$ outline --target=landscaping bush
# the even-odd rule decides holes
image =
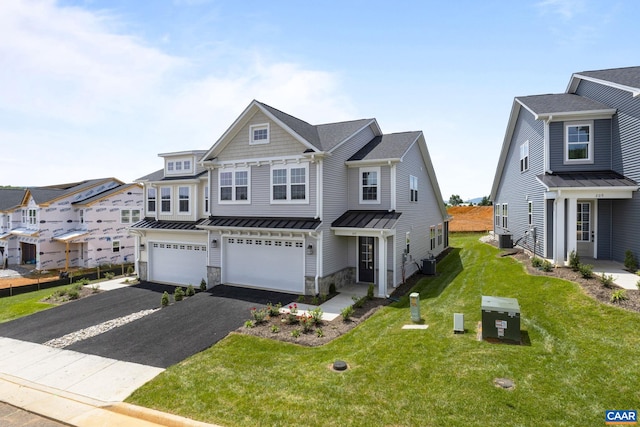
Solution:
[[[174,300],[177,302],[182,301],[185,295],[183,290],[182,287],[177,287],[174,292]]]
[[[207,284],[204,278],[202,278],[200,284],[200,290],[202,291],[206,291],[207,287]]]
[[[335,283],[331,283],[329,286],[329,294],[332,295],[336,293],[336,287]]]
[[[625,252],[625,256],[624,265],[627,270],[631,272],[634,272],[638,270],[638,264],[636,259],[632,251],[630,250],[626,250]]]
[[[80,295],[78,290],[76,289],[71,289],[67,294],[70,300],[74,300],[78,299]]]
[[[126,275],[129,276],[133,275],[134,271],[134,270],[133,266],[128,266],[126,271]]]
[[[251,309],[251,314],[255,323],[255,324],[259,324],[263,323],[266,319],[269,312],[267,308],[258,309],[254,307],[254,308]]]
[[[312,322],[316,325],[322,322],[323,311],[321,307],[317,307],[312,310],[309,313],[312,319]]]
[[[290,324],[294,324],[298,322],[298,318],[297,317],[298,311],[297,304],[293,304],[288,306],[289,312],[286,317],[282,322],[286,322]]]
[[[169,294],[165,291],[162,296],[161,299],[161,306],[164,307],[168,306],[169,304]]]
[[[580,258],[578,254],[573,249],[569,255],[569,267],[574,271],[578,271],[580,267]]]
[[[351,305],[346,307],[341,310],[341,314],[343,318],[344,321],[349,320],[353,314],[354,310],[353,305],[352,307]]]
[[[299,329],[293,329],[295,330],[291,331],[291,336],[295,338],[297,338],[299,337],[301,333]]]
[[[244,324],[244,327],[247,328],[253,328],[255,325],[253,321],[251,320],[246,320]]]
[[[608,288],[612,287],[612,286],[614,282],[614,276],[612,275],[608,275],[603,272],[600,278],[601,279],[599,279],[603,286]]]
[[[278,316],[280,312],[280,308],[282,307],[282,303],[278,303],[275,305],[269,302],[266,307],[268,312],[269,316],[274,317]]]
[[[535,257],[531,259],[531,263],[533,267],[538,268],[542,266],[542,259],[537,257]]]
[[[553,269],[553,264],[547,260],[544,260],[542,263],[541,269],[545,272],[551,272]]]
[[[611,302],[614,303],[618,303],[622,301],[627,300],[628,298],[626,294],[626,290],[624,289],[620,289],[613,292],[611,298]]]
[[[301,325],[303,333],[307,333],[311,331],[315,323],[314,322],[313,317],[309,314],[303,314],[303,315],[299,317],[299,324]]]
[[[367,291],[367,299],[372,300],[374,297],[374,284],[369,284]]]
[[[356,308],[360,308],[365,304],[363,303],[367,300],[367,296],[363,297],[360,298],[356,296],[353,296],[352,299],[354,302],[353,306]]]
[[[194,296],[195,294],[195,290],[193,286],[194,285],[189,284],[186,291],[186,295],[187,297]]]
[[[579,269],[580,273],[583,278],[588,279],[593,277],[593,266],[589,264],[580,264]]]
[[[105,279],[110,280],[114,278],[115,276],[116,275],[112,272],[105,272],[103,276]]]

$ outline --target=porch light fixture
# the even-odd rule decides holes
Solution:
[[[218,247],[218,243],[217,239],[213,239],[211,242],[211,246],[212,248],[216,248]]]
[[[309,244],[306,249],[306,254],[309,255],[313,255],[314,251],[313,250],[313,245],[311,244]]]
[[[140,244],[139,246],[141,251],[145,250],[145,245],[144,243],[140,243]]]

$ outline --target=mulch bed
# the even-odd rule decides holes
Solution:
[[[588,279],[583,278],[581,274],[568,267],[554,267],[551,272],[546,272],[538,268],[532,266],[530,256],[520,249],[514,249],[505,253],[519,261],[530,275],[549,276],[567,280],[579,284],[586,294],[604,304],[612,305],[632,311],[640,312],[640,290],[626,290],[626,297],[629,299],[611,303],[611,297],[616,290],[623,289],[614,283],[611,287],[605,287],[601,282],[598,275]],[[497,247],[497,243],[490,243]]]

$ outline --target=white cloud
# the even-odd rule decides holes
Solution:
[[[85,179],[89,177],[112,176],[129,181],[161,168],[157,153],[190,149],[208,149],[252,99],[257,99],[312,123],[354,118],[354,108],[341,89],[339,76],[330,72],[309,69],[296,63],[281,63],[271,58],[258,56],[245,49],[237,49],[230,57],[227,45],[223,60],[204,66],[200,58],[183,58],[170,55],[126,33],[127,28],[117,16],[105,11],[97,13],[77,8],[58,6],[54,0],[17,0],[0,2],[0,138],[3,142],[0,183],[10,179],[12,185],[40,185]],[[199,77],[187,79],[187,74]]]
[[[536,4],[543,14],[551,13],[560,15],[566,20],[570,20],[576,15],[584,12],[586,7],[585,0],[543,0]]]

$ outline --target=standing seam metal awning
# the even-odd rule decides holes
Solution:
[[[35,229],[21,228],[15,228],[17,229],[10,230],[10,234],[20,236],[32,237],[37,235],[40,231]]]
[[[395,234],[395,226],[401,213],[393,211],[378,210],[372,211],[351,210],[346,212],[337,219],[331,225],[331,229],[335,235],[351,236],[376,233],[380,233],[387,236]]]
[[[90,233],[86,230],[73,230],[59,236],[52,237],[54,241],[55,240],[63,242],[72,242],[70,241],[74,239],[88,234]]]

